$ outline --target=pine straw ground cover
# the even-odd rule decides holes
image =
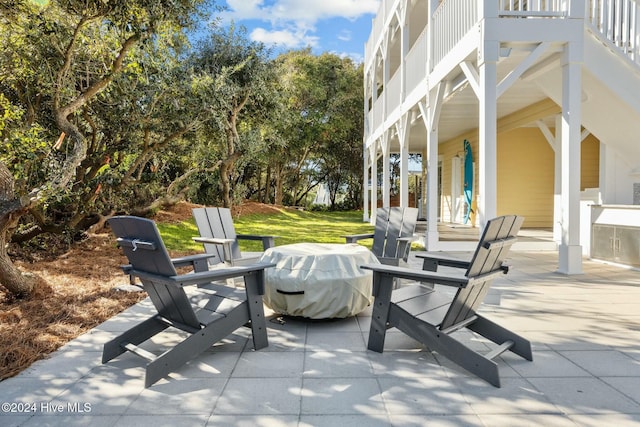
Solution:
[[[93,234],[83,241],[75,243],[65,252],[58,257],[46,253],[35,256],[20,255],[13,260],[21,270],[38,275],[44,281],[33,295],[23,300],[11,300],[0,285],[0,381],[17,374],[36,361],[45,357],[66,343],[146,297],[143,292],[130,292],[116,291],[115,287],[128,284],[128,277],[123,274],[119,267],[127,261],[116,246],[115,239],[109,231],[97,234]],[[196,205],[181,203],[167,211],[161,211],[153,218],[158,222],[180,222],[191,218],[191,209]],[[245,204],[236,214],[272,212],[273,207],[256,204]],[[172,252],[172,256],[185,255]]]
[[[11,300],[0,290],[0,380],[16,375],[35,361],[43,358],[69,341],[94,327],[142,299],[145,295],[141,292],[125,292],[113,290],[116,286],[128,283],[128,279],[118,267],[126,261],[120,253],[111,235],[104,233],[90,236],[56,259],[29,263],[22,261],[15,262],[22,270],[38,275],[43,279],[34,294],[23,300]]]

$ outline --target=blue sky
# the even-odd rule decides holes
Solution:
[[[363,60],[364,45],[371,31],[371,22],[380,5],[380,0],[217,0],[216,4],[228,7],[228,11],[222,14],[223,23],[234,22],[247,28],[248,36],[252,40],[261,42],[278,52],[291,49],[300,49],[310,46],[314,53],[330,52],[343,56],[348,56],[359,62]]]

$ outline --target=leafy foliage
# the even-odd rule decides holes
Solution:
[[[191,46],[186,31],[205,20],[208,0],[53,0],[45,1],[9,0],[0,2],[0,152],[0,163],[7,166],[12,200],[0,200],[0,248],[10,235],[14,242],[26,241],[46,232],[75,236],[117,212],[148,216],[163,205],[186,199],[204,204],[229,206],[248,198],[275,204],[308,205],[321,182],[330,188],[331,209],[360,207],[362,142],[362,66],[333,54],[313,55],[309,49],[288,52],[274,59],[265,45],[249,40],[244,28],[210,26],[201,42]]]
[[[279,160],[277,167],[286,180],[280,184],[289,186],[288,203],[296,205],[302,204],[309,192],[322,182],[329,184],[332,207],[336,207],[336,197],[339,190],[348,189],[349,185],[358,186],[358,190],[345,192],[352,197],[358,197],[360,185],[357,177],[361,175],[363,119],[361,106],[362,88],[362,66],[354,64],[350,59],[327,53],[315,57],[308,49],[284,54],[277,60],[280,70],[282,90],[285,95],[286,108],[283,120],[279,122],[279,133],[288,138],[286,148],[278,152]],[[352,204],[359,207],[358,198]],[[286,192],[279,191],[284,200]]]

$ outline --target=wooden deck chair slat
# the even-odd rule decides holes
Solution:
[[[373,238],[372,251],[376,256],[384,256],[384,251],[385,249],[389,223],[390,211],[389,209],[378,209],[376,212],[376,219]]]
[[[230,209],[211,208],[207,208],[208,212],[217,211],[218,218],[218,222],[213,224],[213,226],[220,226],[220,231],[221,235],[228,239],[235,240],[231,245],[232,255],[234,259],[241,258],[241,254],[238,242],[237,241],[237,236],[233,222]],[[214,216],[213,212],[210,216]]]
[[[404,209],[390,209],[389,212],[386,234],[386,238],[384,241],[384,247],[381,254],[383,257],[394,258],[398,257],[397,249],[398,245],[398,238],[401,237],[401,233],[403,228]]]
[[[200,236],[208,238],[213,238],[215,236],[210,224],[209,215],[206,209],[195,209],[192,211]],[[224,259],[223,250],[221,246],[213,244],[204,244],[205,252],[211,254],[215,254],[217,255],[211,263],[221,263]]]
[[[411,247],[411,243],[416,227],[418,212],[418,208],[389,207],[391,208],[379,208],[376,210],[375,223],[373,233],[345,236],[347,243],[354,243],[359,240],[372,238],[373,241],[371,250],[382,263],[389,264],[398,265],[400,260],[406,261]]]
[[[237,234],[230,209],[218,207],[206,207],[202,208],[194,208],[192,211],[200,236],[194,239],[203,244],[206,253],[212,254],[216,255],[215,261],[210,264],[225,262],[230,265],[240,265],[244,263],[254,263],[262,253],[243,254],[240,248],[239,240],[255,240],[262,241],[263,251],[268,248],[274,246],[276,236]],[[219,242],[206,242],[206,239],[215,239]],[[227,239],[223,245],[219,240]],[[227,247],[229,253],[225,253],[225,247]]]

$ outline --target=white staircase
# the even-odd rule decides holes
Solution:
[[[586,26],[584,42],[583,87],[582,120],[583,126],[603,143],[612,148],[629,161],[629,165],[632,169],[640,166],[640,106],[640,65],[599,33]],[[561,105],[562,93],[562,67],[551,67],[549,72],[535,78],[535,82],[543,92],[557,103]]]

